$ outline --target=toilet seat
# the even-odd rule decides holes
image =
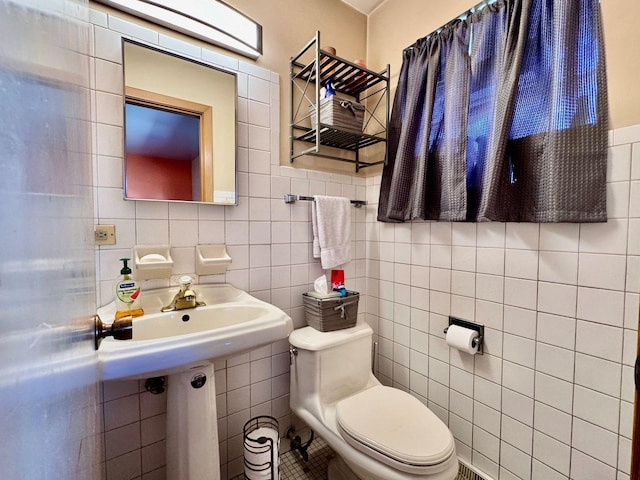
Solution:
[[[406,392],[394,388],[377,385],[338,402],[336,406],[336,417],[339,431],[348,444],[359,450],[400,471],[415,474],[423,474],[434,473],[447,467],[443,464],[455,453],[455,445],[452,435],[444,423],[430,410],[417,399]]]

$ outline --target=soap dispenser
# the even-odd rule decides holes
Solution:
[[[136,317],[142,316],[145,313],[140,305],[140,287],[137,281],[131,275],[132,272],[128,265],[129,258],[120,258],[123,263],[123,267],[120,271],[121,275],[117,280],[115,285],[116,307],[115,319],[119,319],[127,316]]]

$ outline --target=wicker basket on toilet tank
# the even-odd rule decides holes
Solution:
[[[333,331],[348,328],[355,326],[357,319],[359,296],[359,292],[351,291],[347,291],[347,297],[318,298],[303,292],[303,299],[306,323],[317,330],[324,332]]]

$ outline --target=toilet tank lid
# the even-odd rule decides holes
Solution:
[[[327,332],[321,332],[309,326],[294,330],[289,336],[289,343],[296,348],[313,351],[318,351],[332,347],[371,335],[373,332],[367,323],[360,323],[355,326],[350,328]]]

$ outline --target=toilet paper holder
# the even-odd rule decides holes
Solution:
[[[477,331],[478,335],[477,339],[474,339],[474,347],[477,342],[478,349],[476,353],[482,355],[484,352],[484,325],[457,318],[455,317],[449,316],[449,326],[453,325],[457,325],[466,328]],[[446,335],[448,328],[447,326],[444,330],[444,334]]]

